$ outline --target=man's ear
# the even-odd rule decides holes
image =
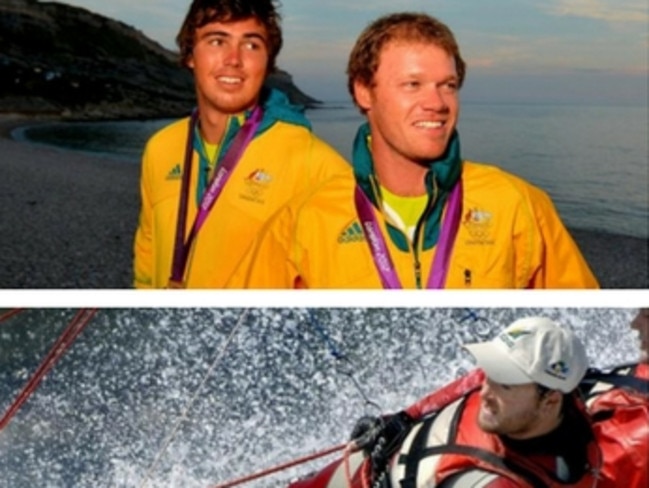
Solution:
[[[354,96],[355,100],[359,107],[365,111],[369,110],[371,106],[371,88],[358,80],[353,82]]]
[[[194,64],[193,54],[190,54],[186,59],[184,63],[185,66],[190,69],[193,70],[195,65]]]
[[[553,408],[557,406],[561,407],[561,403],[563,399],[563,393],[558,390],[551,390],[546,392],[541,401],[546,405]]]

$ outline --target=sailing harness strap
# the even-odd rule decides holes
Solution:
[[[466,456],[481,460],[503,472],[512,472],[526,480],[535,488],[546,488],[546,484],[538,475],[513,460],[507,459],[485,449],[456,443],[458,425],[462,414],[464,405],[464,400],[460,405],[454,404],[449,407],[456,405],[451,422],[451,426],[445,444],[434,446],[426,446],[426,442],[437,418],[437,413],[425,419],[422,426],[416,435],[407,454],[401,454],[398,458],[398,463],[405,465],[405,476],[400,482],[400,488],[416,488],[418,472],[421,461],[427,457],[451,454]]]
[[[580,383],[580,389],[587,391],[586,396],[589,396],[591,390],[597,383],[601,382],[609,384],[614,387],[625,388],[634,390],[645,395],[649,394],[649,380],[635,376],[631,374],[627,375],[614,372],[607,373],[591,368],[587,372],[584,378]]]
[[[382,233],[371,202],[360,187],[356,184],[355,191],[355,203],[357,215],[361,221],[374,263],[380,277],[384,289],[401,289],[402,286],[389,253],[385,239]],[[427,284],[427,289],[439,289],[444,288],[449,265],[451,251],[457,234],[461,217],[463,190],[460,178],[451,191],[446,215],[442,222],[439,240]]]
[[[184,277],[190,250],[195,239],[230,177],[249,143],[252,139],[262,119],[263,111],[260,106],[256,106],[246,121],[236,134],[229,149],[222,159],[221,163],[217,166],[205,192],[202,197],[189,235],[185,241],[187,213],[193,154],[193,140],[198,119],[198,109],[194,110],[189,120],[189,126],[185,153],[176,231],[171,275],[168,284],[168,288],[185,288]]]

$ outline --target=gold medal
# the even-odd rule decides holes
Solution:
[[[167,289],[185,289],[186,285],[184,281],[178,281],[170,279],[168,282]]]

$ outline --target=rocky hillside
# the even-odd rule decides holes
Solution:
[[[164,48],[130,26],[83,9],[54,2],[38,2],[34,0],[0,0],[0,108],[0,112],[47,113],[74,119],[139,118],[172,117],[186,114],[194,104],[194,94],[191,74],[179,66],[176,54]],[[295,103],[311,106],[318,103],[295,87],[288,73],[279,72],[271,77],[269,84],[284,90]]]

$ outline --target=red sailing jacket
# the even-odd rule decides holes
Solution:
[[[478,426],[476,419],[481,403],[479,391],[475,390],[467,396],[453,416],[454,427],[451,431],[451,437],[440,449],[441,456],[431,477],[436,481],[434,485],[427,482],[429,486],[437,486],[454,475],[475,468],[494,473],[508,479],[512,483],[501,483],[497,479],[486,485],[490,487],[501,486],[509,486],[531,488],[554,487],[586,487],[591,488],[596,485],[595,474],[598,470],[600,462],[600,455],[596,445],[591,443],[588,450],[589,463],[594,469],[584,475],[578,482],[571,484],[560,481],[550,474],[555,470],[555,456],[544,456],[538,455],[526,458],[506,448],[499,436],[485,432]]]
[[[594,388],[587,407],[596,441],[589,446],[588,458],[594,469],[575,484],[566,484],[552,479],[539,465],[550,467],[554,460],[536,456],[533,463],[507,450],[498,437],[481,431],[475,421],[479,400],[478,390],[484,379],[483,371],[475,370],[467,375],[425,397],[405,410],[412,418],[424,420],[413,427],[413,431],[421,429],[427,415],[435,413],[435,418],[444,416],[444,411],[457,411],[458,406],[464,404],[464,410],[457,420],[455,441],[461,448],[448,450],[448,438],[439,443],[439,457],[431,466],[430,459],[409,464],[413,466],[424,462],[421,475],[414,478],[409,486],[417,487],[434,481],[436,485],[460,472],[478,469],[492,473],[491,480],[480,485],[489,488],[527,488],[539,486],[556,487],[645,488],[649,486],[647,467],[649,460],[649,396],[607,384],[598,391]],[[356,452],[346,460],[337,460],[310,477],[291,484],[288,488],[363,488],[362,473],[368,469],[361,452]],[[392,487],[402,486],[397,476],[404,476],[405,457],[412,446],[416,432],[412,432],[393,461],[392,472]],[[649,365],[643,364],[629,371],[638,377],[649,379]],[[444,419],[449,427],[453,422],[452,416],[446,415]],[[502,464],[504,454],[515,464]],[[348,479],[347,470],[351,475],[351,484]],[[516,472],[512,471],[511,466],[516,466]],[[599,476],[595,475],[599,466]],[[434,447],[428,447],[430,453]]]
[[[588,402],[588,410],[592,417],[595,435],[603,453],[603,479],[598,488],[622,487],[627,488],[649,488],[649,395],[627,388],[609,386],[604,391],[596,393]],[[633,376],[649,381],[649,364],[645,363],[619,372],[619,374]]]
[[[362,488],[364,475],[368,473],[369,467],[363,456],[362,452],[358,451],[345,458],[334,461],[318,472],[308,477],[290,484],[288,488]],[[466,393],[479,387],[484,379],[484,374],[479,370],[475,370],[467,375],[447,385],[418,401],[406,410],[409,416],[415,419],[423,418],[428,413],[437,411],[457,400],[463,398]],[[501,488],[508,488],[506,485]]]

